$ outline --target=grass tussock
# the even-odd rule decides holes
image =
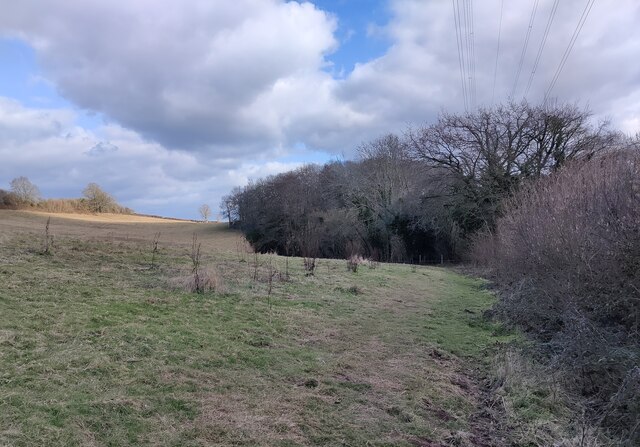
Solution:
[[[190,293],[225,293],[224,280],[218,271],[215,267],[205,267],[199,269],[199,276],[196,278],[191,270],[184,268],[182,274],[169,278],[168,283],[173,289]]]
[[[495,401],[503,408],[504,420],[512,434],[512,441],[517,445],[526,445],[570,447],[611,447],[620,445],[619,439],[608,436],[607,432],[593,422],[590,412],[584,401],[571,394],[564,385],[562,373],[550,367],[535,354],[531,352],[532,347],[519,344],[513,344],[502,347],[493,359],[492,375],[489,379],[491,393]]]

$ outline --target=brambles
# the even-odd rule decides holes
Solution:
[[[487,232],[477,238],[472,257],[481,265],[492,267],[502,291],[501,300],[495,311],[500,315],[543,343],[551,363],[559,369],[568,390],[588,401],[590,421],[596,425],[601,423],[619,434],[623,433],[630,445],[640,440],[637,423],[640,417],[640,376],[637,372],[640,355],[640,211],[640,151],[631,149],[605,154],[586,162],[568,165],[560,172],[529,185],[506,206],[504,217],[498,220],[495,232]]]
[[[20,205],[20,201],[16,194],[12,192],[7,191],[0,189],[0,209],[17,209]]]
[[[172,278],[168,281],[171,286],[177,289],[186,291],[190,293],[202,294],[210,292],[220,292],[224,290],[224,281],[217,269],[210,267],[199,267],[197,278],[191,270],[180,276]]]
[[[347,260],[347,269],[352,272],[356,273],[361,262],[361,257],[357,255],[351,255]]]

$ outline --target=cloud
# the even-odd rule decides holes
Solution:
[[[0,97],[0,141],[4,141],[7,144],[22,143],[30,140],[33,138],[45,138],[52,135],[56,135],[60,133],[62,129],[70,125],[73,121],[73,114],[71,111],[62,109],[48,110],[40,110],[23,108],[19,102],[13,99]]]
[[[353,72],[335,90],[341,102],[348,104],[355,111],[372,110],[370,129],[401,129],[407,125],[434,120],[442,110],[463,111],[464,107],[452,2],[426,2],[419,0],[395,0],[390,2],[393,16],[386,27],[375,29],[377,34],[383,33],[393,43],[386,54],[372,61],[357,65]],[[632,0],[621,0],[614,9],[601,2],[593,8],[552,93],[559,101],[577,102],[589,107],[600,117],[610,116],[615,124],[629,130],[629,124],[640,118],[640,103],[633,98],[640,92],[640,65],[634,55],[640,54],[640,30],[633,25],[640,20],[640,4]],[[500,0],[475,2],[474,19],[475,79],[478,107],[510,99],[513,90],[516,101],[524,96],[533,65],[551,9],[552,2],[540,2],[520,76],[516,85],[516,75],[531,12],[529,5],[525,8],[522,2],[504,2],[503,18],[497,71],[495,70],[500,16]],[[573,33],[585,2],[573,0],[560,3],[527,98],[532,101],[541,101]]]
[[[168,147],[201,151],[252,150],[281,144],[283,125],[295,118],[292,104],[283,102],[280,108],[255,111],[256,101],[274,92],[284,83],[304,86],[304,93],[313,92],[330,77],[323,72],[326,57],[336,46],[334,17],[306,3],[261,0],[160,2],[152,0],[104,2],[100,0],[48,2],[27,0],[6,5],[0,20],[0,28],[26,40],[35,48],[43,69],[64,96],[82,108],[103,113],[120,124]]]
[[[101,141],[96,144],[85,153],[90,156],[96,157],[104,155],[118,151],[119,148],[115,145],[109,142]]]
[[[241,157],[210,158],[198,153],[170,150],[157,143],[146,140],[135,132],[114,124],[105,125],[93,131],[88,131],[73,124],[73,114],[67,111],[27,108],[15,101],[0,97],[0,122],[13,124],[0,132],[0,188],[7,188],[11,179],[24,174],[39,187],[45,197],[78,197],[89,182],[95,182],[114,195],[120,202],[141,212],[187,217],[196,217],[198,205],[206,202],[216,208],[222,196],[234,186],[246,184],[251,178],[287,171],[299,166],[299,162],[274,162],[264,157],[257,157],[248,162]]]

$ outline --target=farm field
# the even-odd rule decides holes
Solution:
[[[482,315],[494,300],[482,282],[442,268],[384,264],[348,272],[345,261],[320,259],[313,276],[306,275],[302,259],[251,254],[241,235],[218,223],[205,224],[128,216],[109,216],[98,219],[52,215],[50,225],[54,245],[50,254],[43,254],[47,215],[18,211],[0,211],[0,446],[62,445],[272,446],[341,445],[445,446],[501,445],[483,406],[482,378],[490,364],[494,345],[511,339],[499,326],[485,322]],[[201,245],[201,273],[210,279],[210,290],[199,294],[187,290],[193,267],[190,257],[194,234]]]

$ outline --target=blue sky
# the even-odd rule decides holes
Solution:
[[[433,122],[442,110],[461,112],[464,106],[451,2],[436,0],[316,0],[313,4],[280,0],[136,0],[95,0],[46,2],[23,0],[4,4],[0,22],[0,186],[6,189],[11,179],[24,174],[37,184],[45,197],[74,197],[90,182],[97,182],[124,204],[140,212],[194,218],[202,202],[215,208],[224,193],[253,179],[309,164],[353,157],[358,144],[389,132],[403,132],[407,126]],[[554,95],[558,100],[590,106],[595,119],[610,118],[615,127],[632,134],[640,129],[640,28],[640,3],[634,0],[620,0],[615,9],[597,1],[556,85]],[[506,100],[513,85],[531,11],[528,2],[505,2],[501,47],[495,71],[500,0],[485,0],[474,7],[478,105],[488,105],[495,76],[497,102]],[[539,101],[561,60],[586,0],[562,1],[527,100]],[[528,78],[553,0],[540,0],[520,80]],[[521,80],[516,96],[524,94]]]
[[[380,0],[317,0],[313,2],[318,7],[335,15],[338,19],[338,25],[337,36],[341,44],[336,52],[332,53],[328,58],[333,64],[335,70],[334,74],[345,76],[352,71],[357,62],[363,63],[381,56],[386,52],[390,42],[382,36],[372,36],[370,31],[376,27],[383,27],[390,20],[390,10],[387,2]]]
[[[74,104],[63,98],[57,91],[55,85],[46,80],[38,64],[34,49],[25,42],[15,38],[0,38],[0,64],[3,68],[0,72],[0,96],[16,99],[26,106],[38,108],[66,108],[73,109],[77,114],[76,123],[88,129],[94,129],[104,121],[103,117],[98,113],[77,108]]]

